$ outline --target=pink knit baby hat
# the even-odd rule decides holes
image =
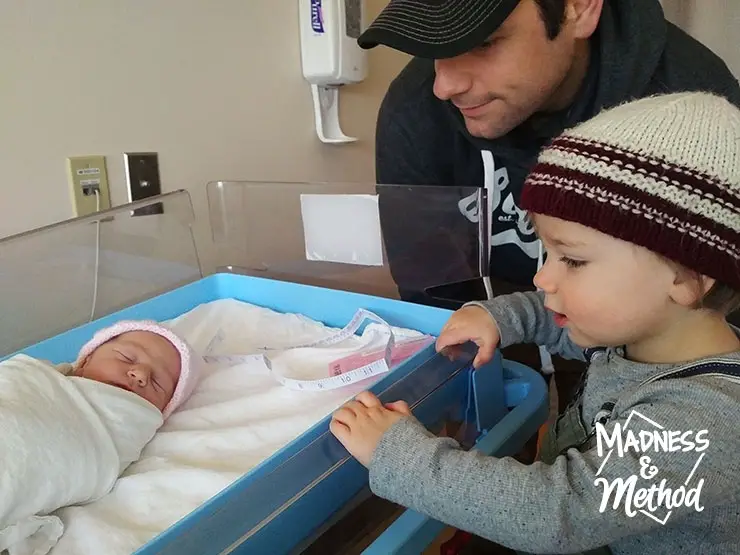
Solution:
[[[148,320],[122,320],[108,327],[100,329],[81,349],[74,365],[75,369],[80,367],[96,348],[110,340],[124,333],[135,331],[145,331],[155,333],[166,339],[178,350],[181,362],[180,375],[171,399],[162,411],[165,419],[190,397],[200,377],[200,358],[193,350],[188,343],[168,328],[154,321]]]

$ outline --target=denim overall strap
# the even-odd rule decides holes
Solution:
[[[731,359],[723,358],[713,358],[664,372],[645,380],[641,385],[663,380],[681,378],[692,377],[700,375],[717,377],[738,383],[740,383],[740,362]]]
[[[547,464],[552,464],[558,456],[573,447],[580,447],[589,440],[589,434],[584,425],[581,417],[582,409],[582,398],[587,378],[587,372],[582,376],[577,389],[568,405],[552,425],[547,428],[543,436],[538,459]],[[597,353],[603,353],[607,349],[599,348],[586,350],[584,354],[587,360],[592,360]]]

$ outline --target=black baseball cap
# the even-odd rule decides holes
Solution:
[[[520,0],[391,0],[388,4],[358,39],[358,45],[364,49],[370,49],[381,44],[414,56],[432,59],[450,58],[464,53],[482,44],[503,22],[511,13],[518,4]]]

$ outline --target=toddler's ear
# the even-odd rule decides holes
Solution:
[[[676,267],[673,287],[671,293],[671,297],[677,304],[688,307],[696,308],[700,307],[704,298],[715,284],[716,280],[683,267]]]

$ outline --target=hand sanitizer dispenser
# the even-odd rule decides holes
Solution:
[[[357,45],[357,39],[364,27],[364,0],[298,0],[302,67],[304,78],[310,83],[313,98],[316,133],[323,143],[340,143],[355,142],[356,138],[347,136],[342,132],[339,122],[339,86],[362,82],[367,75],[367,53]]]

